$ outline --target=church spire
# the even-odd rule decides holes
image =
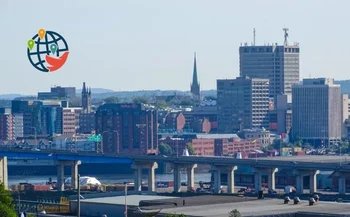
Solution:
[[[86,91],[86,86],[84,81],[83,84],[82,93],[85,93]]]
[[[191,91],[192,95],[198,98],[200,97],[200,85],[198,81],[197,69],[196,58],[196,51],[194,54],[194,59],[193,76],[191,86]]]
[[[192,85],[199,85],[197,73],[197,69],[196,58],[196,51],[194,54],[194,65],[193,72]]]

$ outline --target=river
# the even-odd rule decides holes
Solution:
[[[57,176],[9,176],[8,180],[9,186],[14,185],[21,183],[42,184],[44,184],[49,181],[49,178],[52,178],[52,182],[57,180]],[[90,174],[88,175],[84,174],[84,176],[88,176],[95,177],[102,183],[105,184],[120,183],[129,182],[133,182],[133,175],[131,174],[119,175],[115,174],[107,175],[98,175]],[[196,182],[203,181],[210,181],[211,177],[210,173],[196,173],[195,176],[195,180]],[[156,174],[155,179],[156,177],[156,181],[172,181],[173,179],[173,174]],[[181,181],[184,182],[187,180],[187,174],[185,173],[181,175]],[[147,181],[147,175],[143,175],[142,177],[142,181]]]

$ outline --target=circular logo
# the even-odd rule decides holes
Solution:
[[[65,39],[59,34],[55,32],[51,31],[45,31],[44,29],[40,29],[37,34],[32,37],[27,43],[27,52],[28,58],[33,67],[40,71],[45,72],[52,72],[57,70],[62,67],[65,63],[68,57],[69,51],[68,45]]]

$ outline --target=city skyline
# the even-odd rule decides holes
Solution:
[[[241,43],[251,43],[253,39],[253,28],[256,28],[256,45],[272,43],[283,44],[283,27],[289,27],[289,43],[300,42],[300,79],[307,77],[332,77],[339,81],[347,78],[346,52],[350,47],[346,42],[348,30],[342,27],[350,17],[346,10],[350,5],[348,1],[337,1],[337,5],[330,1],[296,1],[289,5],[277,0],[236,2],[224,1],[214,4],[210,1],[180,1],[171,4],[163,1],[133,2],[107,2],[103,4],[90,1],[64,1],[58,5],[52,2],[40,1],[36,5],[29,2],[7,0],[0,3],[0,24],[8,33],[1,36],[2,40],[10,43],[3,43],[3,51],[0,55],[0,71],[7,81],[0,87],[0,94],[16,93],[31,94],[46,90],[55,85],[79,87],[84,80],[92,86],[120,91],[166,89],[189,90],[193,67],[193,52],[197,52],[197,64],[199,81],[203,90],[215,89],[216,79],[234,78],[239,75],[239,47]],[[34,70],[26,57],[26,41],[40,28],[50,29],[60,32],[69,43],[71,54],[65,66],[57,72],[46,74]],[[54,8],[58,11],[64,11],[64,16],[50,16],[40,19],[33,15],[33,11],[45,11]]]

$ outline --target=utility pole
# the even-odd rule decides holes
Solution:
[[[78,191],[77,198],[77,217],[80,217],[80,176],[78,173],[78,179],[77,186],[78,190],[77,188]]]
[[[127,217],[127,212],[128,214],[127,210],[128,212],[127,203],[127,194],[128,186],[126,181],[125,184],[125,217]]]

